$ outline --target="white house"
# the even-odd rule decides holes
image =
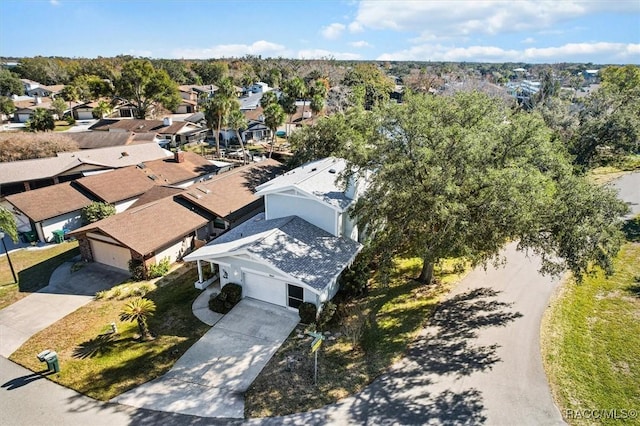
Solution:
[[[296,310],[302,302],[310,302],[318,306],[334,297],[338,290],[338,277],[352,263],[362,246],[357,240],[358,232],[354,220],[349,217],[348,210],[357,199],[359,186],[352,183],[344,189],[339,180],[339,176],[346,166],[345,160],[328,158],[304,165],[257,187],[256,195],[264,196],[265,212],[250,219],[185,257],[184,261],[197,261],[199,276],[196,286],[203,289],[208,283],[203,279],[202,262],[208,262],[218,269],[221,287],[231,282],[239,284],[243,287],[243,295]]]

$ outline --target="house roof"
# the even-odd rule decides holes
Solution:
[[[319,291],[323,291],[331,283],[331,279],[343,271],[353,260],[362,247],[360,243],[347,238],[336,237],[296,216],[265,220],[264,214],[260,214],[236,227],[184,258],[187,262],[202,259],[212,259],[243,254],[256,258]]]
[[[8,162],[0,162],[0,184],[50,178],[61,174],[79,166],[86,165],[94,166],[95,169],[105,169],[125,167],[143,162],[167,157],[171,155],[168,151],[164,150],[156,142],[141,144],[100,148],[96,149],[58,153],[56,157]]]
[[[178,202],[171,196],[136,208],[132,208],[120,213],[77,229],[70,234],[75,235],[87,232],[99,232],[112,238],[129,248],[142,255],[146,255],[162,248],[207,224],[210,220]],[[160,223],[162,218],[168,219],[171,223]]]
[[[91,204],[92,200],[73,187],[72,182],[68,182],[7,196],[6,199],[19,210],[35,222],[39,222],[48,219],[81,209]]]
[[[183,154],[184,161],[180,163],[171,158],[145,162],[145,166],[149,169],[149,173],[156,175],[159,179],[167,184],[176,184],[207,174],[216,172],[219,168],[203,157],[192,152],[185,151]]]
[[[343,211],[350,206],[354,200],[346,194],[343,186],[338,181],[339,176],[346,169],[346,161],[333,157],[329,157],[324,159],[311,162],[290,171],[256,188],[258,195],[283,191],[291,189],[296,189],[319,199],[327,204]]]
[[[280,163],[271,159],[260,162],[240,167],[216,176],[210,180],[193,185],[185,190],[180,196],[195,205],[220,217],[226,217],[257,200],[261,197],[255,194],[255,187],[267,181],[283,170]]]
[[[138,138],[138,134],[130,132],[95,132],[87,131],[85,132],[68,132],[64,134],[74,140],[80,149],[91,149],[127,145],[135,143],[146,143],[154,141],[155,134],[151,133],[141,133]]]
[[[188,127],[193,130],[199,130],[199,128],[192,123],[183,121],[172,121],[172,124],[168,126],[165,125],[163,120],[122,119],[102,119],[88,129],[90,130],[103,131],[108,131],[112,129],[129,131],[138,133],[145,132],[153,132],[161,134],[176,134],[185,132],[185,127]]]
[[[129,207],[130,209],[138,207],[170,196],[174,196],[184,191],[183,189],[177,187],[161,185],[156,185],[147,191],[138,198],[136,202]]]
[[[142,170],[135,166],[131,166],[103,173],[87,176],[77,180],[77,184],[105,202],[114,203],[134,197],[142,194],[151,188],[155,185],[154,181]]]

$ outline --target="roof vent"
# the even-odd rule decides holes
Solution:
[[[336,173],[336,170],[332,168],[330,170],[329,168],[329,173],[334,174]]]
[[[317,171],[317,168],[315,167],[311,169],[311,172],[313,172]]]
[[[121,152],[121,156],[124,157],[125,157],[129,156],[128,152]]]
[[[148,176],[151,180],[155,180],[154,181],[158,179],[156,175],[150,174],[152,175],[148,175]]]
[[[192,196],[193,198],[198,199],[199,199],[203,197],[199,194],[193,192],[189,192],[188,195]]]
[[[137,167],[140,169],[145,169],[146,167],[147,166],[143,163],[139,163],[138,165],[137,163]]]
[[[206,194],[209,194],[211,191],[207,188],[201,187],[197,187],[198,190]]]

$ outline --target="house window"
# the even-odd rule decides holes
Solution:
[[[298,308],[304,302],[303,296],[304,292],[303,288],[295,285],[288,284],[288,306],[294,308]]]
[[[219,218],[215,218],[213,222],[214,228],[219,229],[226,229],[226,222],[223,220]]]

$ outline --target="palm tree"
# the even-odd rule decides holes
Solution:
[[[217,156],[220,157],[220,132],[223,125],[226,122],[227,116],[231,108],[234,97],[235,90],[231,80],[227,77],[220,81],[218,90],[205,106],[205,118],[210,129],[213,131],[214,125],[217,127],[216,140],[216,148]]]
[[[269,154],[269,158],[271,158],[275,142],[276,132],[278,127],[284,122],[285,118],[285,112],[279,104],[270,104],[264,109],[265,123],[272,133],[272,140]]]
[[[147,318],[153,315],[156,309],[156,306],[154,302],[145,298],[139,297],[131,300],[125,305],[120,315],[120,320],[123,321],[137,322],[140,335],[142,340],[150,340],[152,337],[149,331],[147,323]]]
[[[248,127],[248,123],[245,117],[240,110],[240,104],[236,101],[234,106],[229,113],[227,121],[227,125],[234,130],[239,141],[241,147],[243,162],[243,164],[246,164],[246,155],[243,141],[242,136],[240,133],[240,129],[245,129]]]
[[[324,108],[325,104],[325,98],[320,95],[321,94],[317,94],[312,97],[312,98],[310,102],[310,106],[314,116],[312,123],[314,119],[315,121],[315,116],[321,112]]]
[[[106,116],[110,115],[113,110],[113,109],[109,103],[103,100],[100,100],[97,105],[94,109],[94,113],[96,114],[102,119]]]

